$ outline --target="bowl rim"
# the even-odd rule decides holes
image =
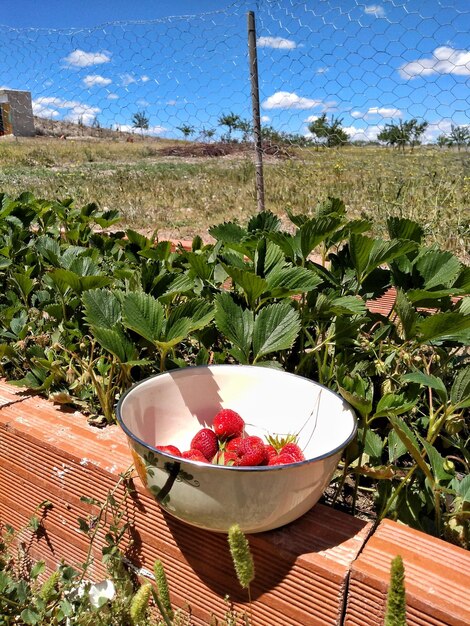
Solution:
[[[129,438],[148,450],[173,462],[177,462],[212,470],[222,470],[244,472],[282,470],[310,464],[333,456],[345,448],[355,438],[358,427],[358,419],[354,409],[341,395],[322,384],[303,376],[282,370],[271,369],[272,373],[277,373],[291,376],[305,380],[305,381],[323,389],[339,398],[350,410],[353,420],[353,426],[350,434],[345,441],[327,453],[301,461],[277,466],[245,466],[247,467],[218,465],[208,462],[204,462],[187,459],[164,452],[144,441],[129,429],[122,418],[121,411],[122,404],[128,395],[141,385],[156,378],[167,375],[181,375],[189,370],[203,370],[227,368],[259,368],[263,366],[239,364],[216,364],[214,365],[200,365],[171,370],[152,375],[136,382],[127,389],[119,399],[115,408],[117,423]],[[263,367],[264,371],[271,368]]]

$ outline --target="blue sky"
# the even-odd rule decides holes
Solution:
[[[0,49],[2,57],[0,87],[31,90],[35,114],[51,119],[81,120],[87,125],[96,118],[102,126],[129,128],[136,111],[144,111],[149,118],[151,134],[169,137],[182,136],[177,127],[189,123],[198,131],[211,128],[224,132],[218,123],[219,116],[232,111],[247,119],[251,116],[246,37],[246,11],[256,11],[262,121],[283,131],[308,134],[307,124],[323,113],[339,116],[352,139],[374,139],[384,124],[413,117],[429,121],[428,142],[455,125],[470,124],[470,5],[468,0],[361,0],[172,0],[141,0],[134,4],[121,0],[82,0],[78,3],[55,0],[19,0],[15,3],[3,3]]]

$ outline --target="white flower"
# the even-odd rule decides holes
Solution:
[[[99,608],[114,598],[116,594],[116,590],[114,584],[111,580],[105,580],[101,582],[91,585],[88,592],[91,605],[95,608]]]

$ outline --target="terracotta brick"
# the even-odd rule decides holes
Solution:
[[[361,553],[352,566],[346,615],[345,626],[382,626],[383,622],[386,597],[389,581],[391,560],[398,555],[402,556],[405,568],[405,581],[407,605],[407,626],[467,626],[470,622],[470,553],[458,547],[413,529],[385,519],[370,538]]]
[[[54,506],[44,516],[42,536],[33,540],[31,553],[46,560],[50,568],[62,559],[74,563],[81,563],[86,556],[87,540],[78,530],[77,518],[96,513],[96,508],[80,501],[81,495],[103,500],[116,483],[120,474],[131,466],[131,458],[124,435],[117,426],[101,430],[93,429],[79,413],[60,410],[38,396],[19,397],[0,381],[0,398],[6,396],[8,401],[0,407],[0,519],[17,527],[23,525],[41,500],[49,499]],[[253,622],[261,626],[320,626],[340,624],[349,569],[366,539],[370,526],[365,522],[318,504],[302,518],[284,528],[248,537],[255,560],[256,577],[252,587]],[[175,606],[191,605],[194,624],[206,624],[212,614],[222,619],[227,609],[225,594],[229,595],[235,607],[242,611],[247,609],[247,595],[240,588],[235,578],[225,535],[213,533],[191,527],[163,513],[136,478],[136,494],[126,505],[127,520],[132,523],[133,543],[128,545],[127,553],[136,567],[151,570],[156,559],[163,560]],[[94,554],[97,559],[92,574],[95,579],[103,578],[105,572],[99,561],[105,529],[98,533]]]

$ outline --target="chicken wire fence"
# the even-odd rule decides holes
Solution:
[[[297,163],[309,163],[311,179],[328,169],[327,192],[349,193],[351,183],[344,174],[353,145],[355,152],[355,173],[359,178],[377,167],[367,156],[387,145],[409,154],[418,143],[460,155],[458,174],[470,188],[465,153],[470,140],[469,110],[470,101],[470,8],[467,0],[384,0],[374,4],[357,0],[239,0],[215,12],[147,21],[111,22],[91,28],[47,29],[1,27],[0,134],[37,134],[70,137],[90,136],[173,145],[174,154],[191,144],[191,154],[212,155],[253,147],[253,122],[247,25],[247,12],[255,12],[261,131],[266,169],[278,158],[287,180],[294,181],[298,176]],[[403,165],[385,172],[380,187],[390,178],[396,182],[392,195],[403,189]],[[284,190],[271,188],[268,180],[266,184],[268,206],[271,195]],[[409,179],[423,177],[419,169],[407,172]]]

